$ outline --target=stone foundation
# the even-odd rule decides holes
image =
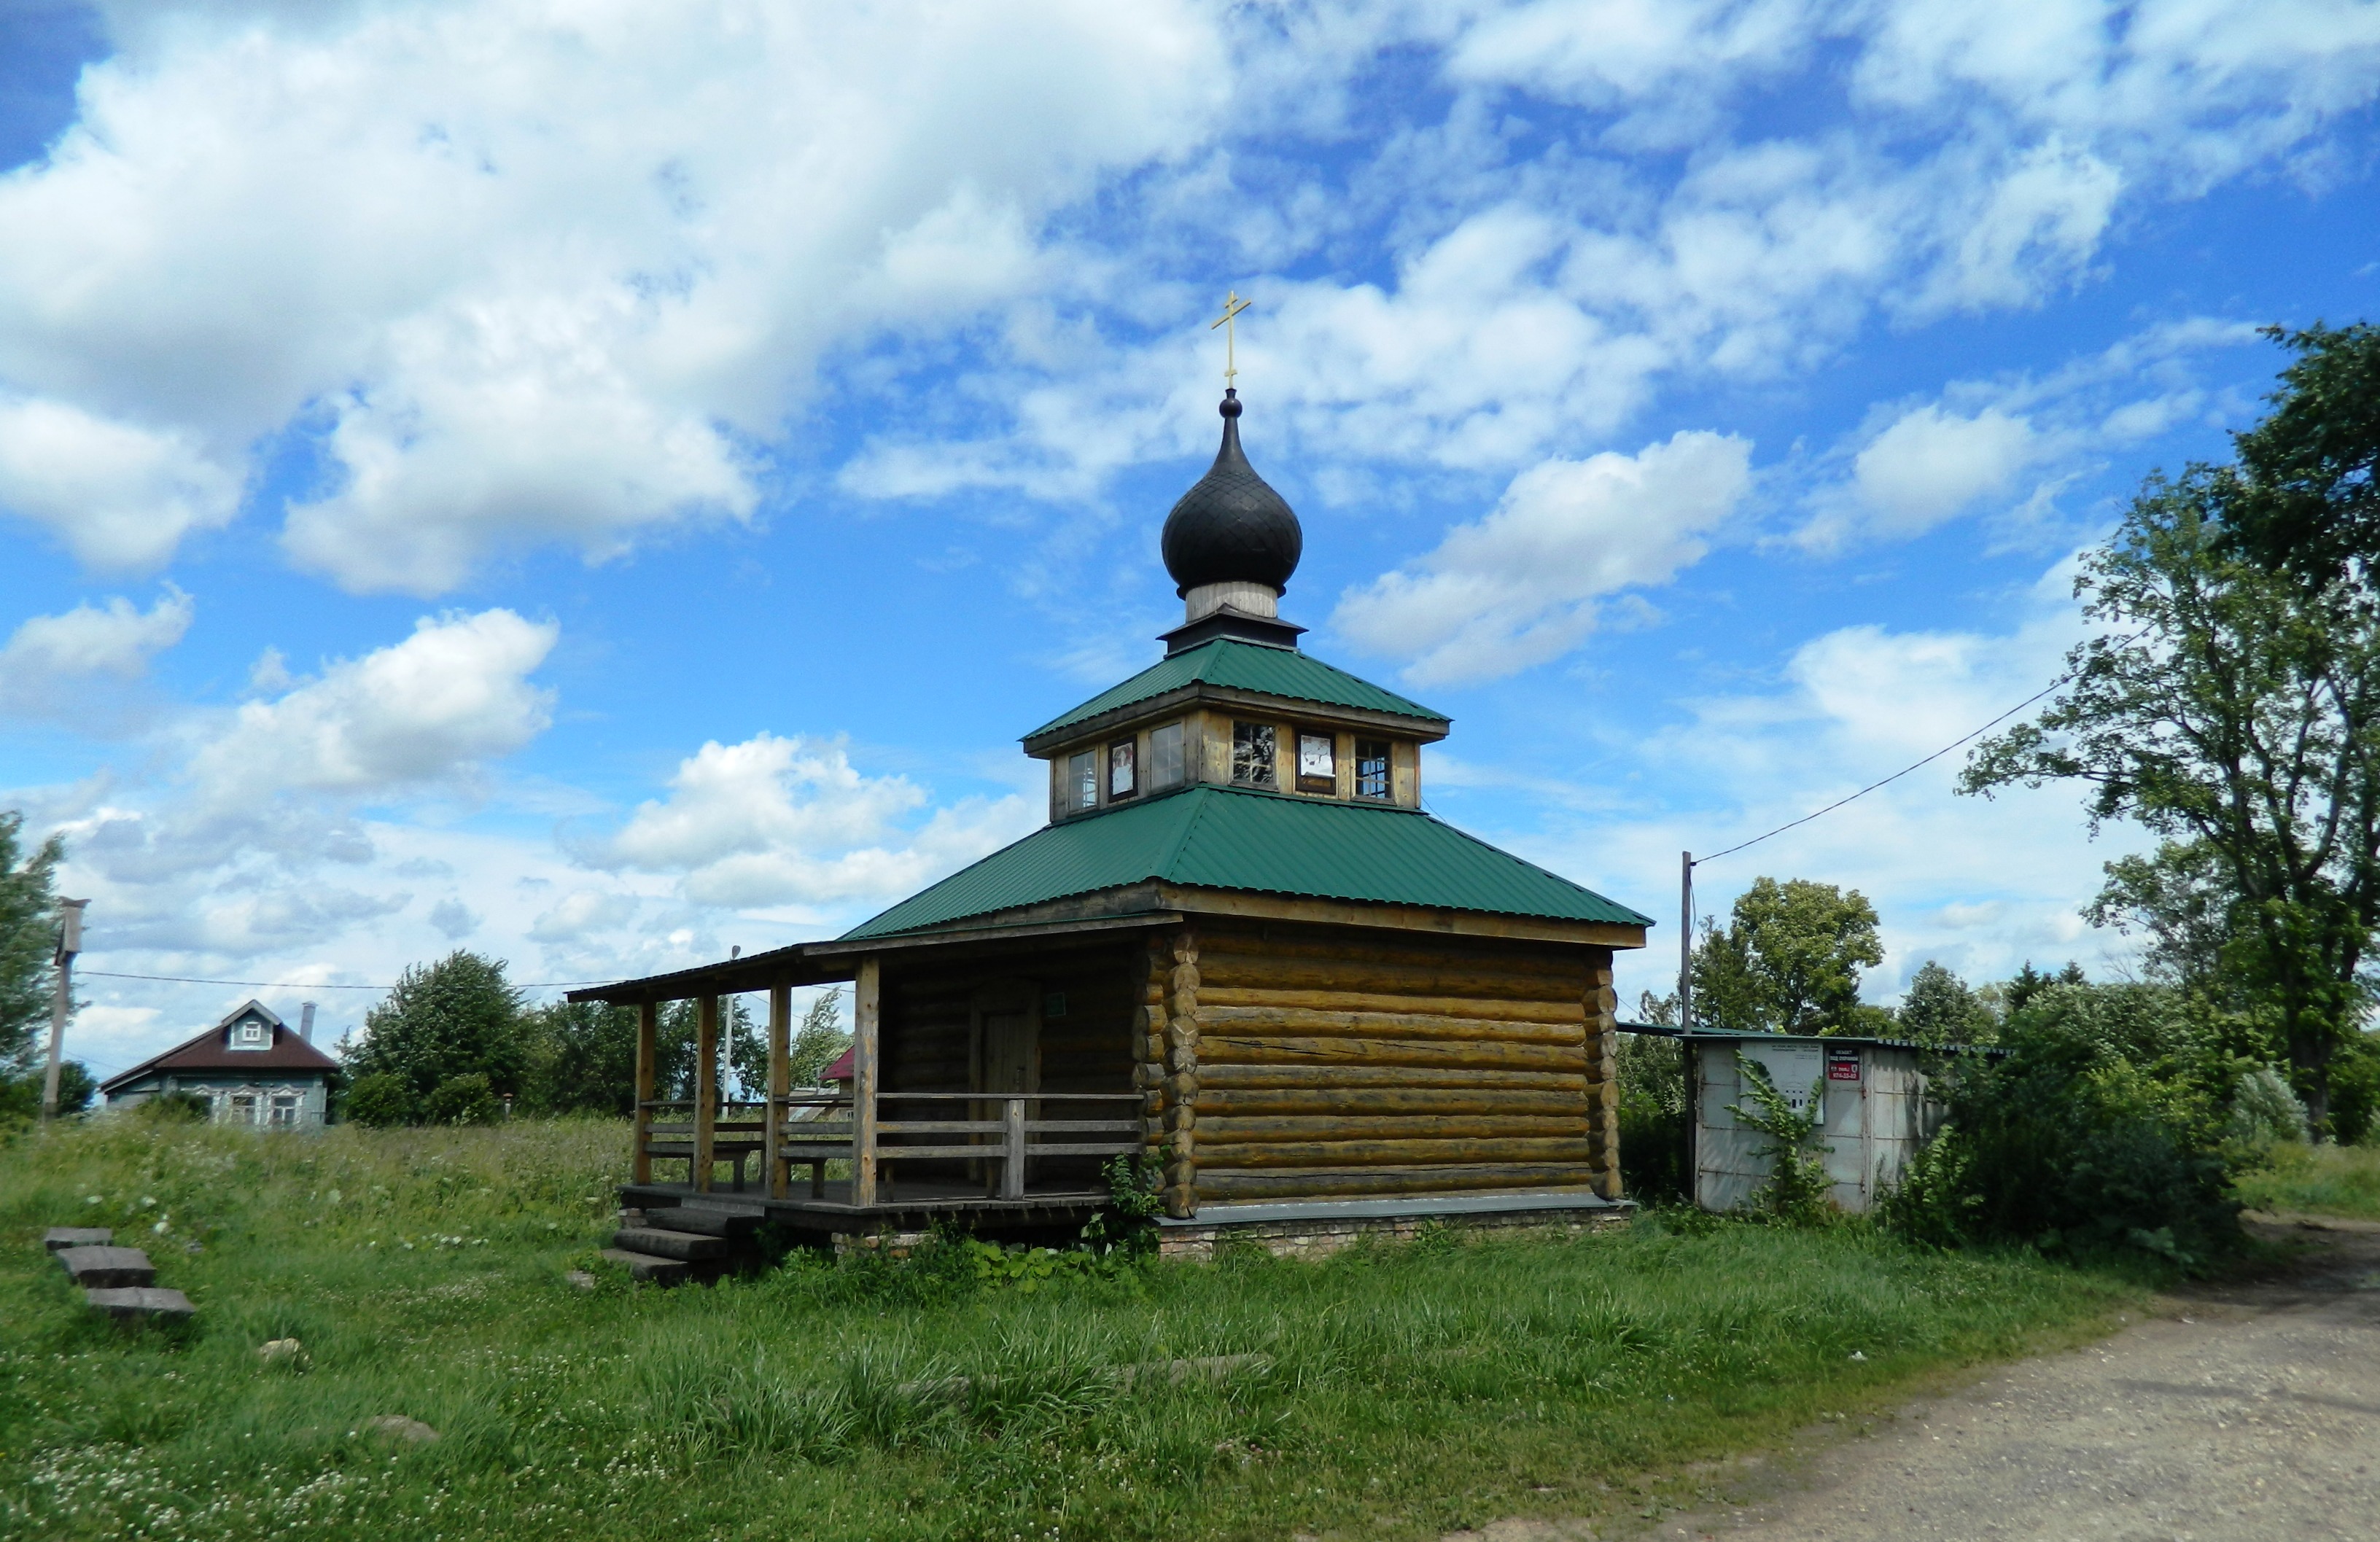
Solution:
[[[1412,1242],[1428,1227],[1466,1233],[1547,1232],[1568,1235],[1627,1225],[1636,1210],[1633,1202],[1602,1200],[1589,1196],[1524,1196],[1210,1207],[1191,1220],[1163,1221],[1158,1241],[1160,1257],[1211,1261],[1219,1249],[1240,1245],[1260,1246],[1277,1257],[1322,1257],[1364,1240]]]

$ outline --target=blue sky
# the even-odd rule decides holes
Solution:
[[[1424,784],[1439,814],[1665,919],[1675,917],[1676,853],[1730,846],[1912,761],[2040,688],[2081,631],[2070,565],[2151,469],[2224,454],[2279,364],[2254,327],[2380,312],[2374,155],[2380,6],[1815,2],[869,6],[9,3],[0,15],[0,801],[70,840],[69,892],[92,895],[86,970],[298,982],[338,1032],[405,964],[464,945],[504,955],[523,981],[604,978],[836,931],[1038,822],[1038,781],[1015,735],[1151,660],[1177,608],[1155,552],[1162,514],[1212,453],[1220,349],[1205,322],[1236,287],[1248,453],[1301,514],[1308,554],[1283,603],[1315,651],[1451,713]],[[1881,909],[1890,955],[1867,994],[1888,1002],[1927,957],[1986,978],[2031,959],[2122,970],[2131,950],[2078,917],[2125,831],[2090,842],[2070,793],[1954,798],[1956,756],[1701,874],[1706,910],[1765,872],[1857,886]],[[113,1068],[192,1032],[251,991],[91,977],[74,1049]],[[1674,967],[1669,924],[1622,973],[1628,998]]]

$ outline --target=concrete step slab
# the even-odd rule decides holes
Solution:
[[[650,1256],[685,1261],[708,1260],[723,1257],[730,1249],[726,1238],[649,1226],[621,1229],[611,1241],[613,1247]]]
[[[742,1238],[755,1232],[760,1223],[759,1216],[699,1206],[686,1206],[649,1209],[644,1212],[645,1227],[725,1238]]]
[[[691,1266],[684,1261],[616,1248],[601,1249],[600,1256],[608,1261],[626,1267],[635,1280],[662,1285],[673,1285],[686,1281],[690,1275]]]
[[[112,1230],[107,1228],[54,1227],[45,1232],[43,1242],[45,1249],[54,1254],[69,1247],[89,1246],[106,1246],[112,1243]]]
[[[85,1294],[88,1305],[120,1320],[147,1319],[182,1319],[193,1316],[195,1307],[180,1290],[149,1286],[87,1288]]]
[[[82,1287],[105,1289],[148,1287],[154,1283],[155,1270],[144,1251],[109,1245],[88,1245],[64,1248],[55,1254],[75,1283]]]

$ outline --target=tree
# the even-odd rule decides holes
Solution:
[[[1707,918],[1692,962],[1695,1021],[1702,1026],[1806,1035],[1853,1031],[1868,1026],[1870,1012],[1857,1002],[1862,968],[1883,962],[1876,913],[1863,895],[1813,880],[1760,878],[1734,902],[1727,929]]]
[[[2282,372],[2283,388],[2269,397],[2277,409],[2260,423],[2234,439],[2240,473],[2236,496],[2228,505],[2228,544],[2268,568],[2289,573],[2319,589],[2344,578],[2370,589],[2380,556],[2380,328],[2362,322],[2339,330],[2317,324],[2297,332],[2269,326],[2264,333],[2300,357]]]
[[[789,1055],[789,1086],[810,1088],[823,1084],[824,1072],[852,1046],[851,1035],[842,1027],[843,988],[837,987],[820,995],[810,1004],[792,1039]]]
[[[2004,1011],[2011,1014],[2023,1009],[2031,1001],[2053,985],[2062,984],[2080,985],[2087,983],[2086,977],[2077,962],[2070,961],[2055,976],[2038,971],[2028,959],[2017,975],[1998,988],[2000,1003]]]
[[[399,1076],[417,1106],[451,1076],[484,1074],[496,1093],[518,1091],[524,1059],[521,996],[505,979],[505,964],[459,949],[434,965],[407,966],[388,996],[367,1014],[363,1042],[348,1049],[347,1072],[359,1078],[383,1073]]]
[[[606,1003],[556,1002],[528,1013],[525,1021],[526,1054],[522,1096],[526,1109],[538,1113],[596,1112],[626,1117],[634,1112],[638,1010]]]
[[[15,810],[0,810],[0,1078],[39,1074],[55,993],[55,955],[57,943],[55,873],[66,855],[62,839],[54,834],[28,852],[22,844],[23,814]]]
[[[1998,1021],[1975,993],[1959,976],[1937,962],[1929,960],[1912,977],[1897,1016],[1899,1036],[1931,1048],[1989,1043],[1997,1033]]]
[[[2281,572],[2226,549],[2227,521],[2265,496],[2237,467],[2192,465],[2179,480],[2154,475],[2108,543],[2086,556],[2075,589],[2102,632],[2068,653],[2069,682],[2040,717],[1979,745],[1961,775],[1961,791],[1986,795],[2010,784],[2082,782],[2094,834],[2109,820],[2130,819],[2161,838],[2152,857],[2111,868],[2094,918],[2144,925],[2178,958],[2212,948],[2221,972],[2268,1015],[2318,1132],[2328,1127],[2328,1061],[2364,1011],[2363,961],[2380,905],[2380,607],[2349,577]]]

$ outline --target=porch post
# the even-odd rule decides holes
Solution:
[[[632,1181],[640,1185],[651,1183],[650,1133],[651,1116],[649,1105],[654,1095],[658,1006],[651,1002],[638,1003],[634,1086]]]
[[[852,1203],[857,1207],[871,1207],[876,1203],[878,1096],[880,1081],[880,957],[868,954],[858,962],[855,989],[854,1038]]]
[[[1021,1097],[1010,1097],[1003,1100],[1003,1143],[1005,1155],[1002,1164],[1001,1196],[1007,1199],[1022,1199],[1025,1196],[1027,1099]]]
[[[697,1086],[695,1093],[692,1186],[695,1192],[705,1193],[711,1191],[717,1103],[718,1036],[720,1000],[715,994],[698,998],[697,1046]]]
[[[788,1194],[787,1175],[780,1161],[781,1121],[785,1112],[781,1102],[789,1090],[790,986],[780,983],[770,989],[767,1094],[763,1115],[765,1192],[771,1198],[785,1198]]]

